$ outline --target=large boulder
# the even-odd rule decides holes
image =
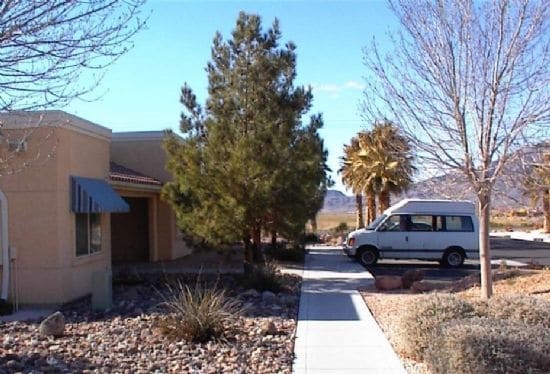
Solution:
[[[393,290],[402,288],[402,280],[400,276],[379,276],[375,278],[375,286],[377,290],[384,291]]]
[[[42,322],[39,327],[39,332],[41,335],[59,337],[64,335],[65,325],[65,317],[61,312],[57,311],[46,318]]]
[[[423,280],[424,276],[424,275],[423,271],[414,269],[415,270],[407,270],[402,276],[402,282],[403,288],[408,289],[411,287],[414,282]]]

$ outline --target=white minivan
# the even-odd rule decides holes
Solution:
[[[356,259],[365,266],[374,265],[380,259],[408,259],[435,260],[448,267],[460,267],[464,262],[465,258],[474,259],[479,258],[479,243],[478,220],[476,216],[474,204],[468,201],[405,199],[390,207],[367,227],[352,232],[348,234],[343,246],[344,252],[349,256]]]

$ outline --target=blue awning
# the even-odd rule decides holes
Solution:
[[[129,212],[129,206],[112,188],[105,180],[97,179],[71,176],[71,208],[74,213],[101,213],[106,212],[117,213]]]

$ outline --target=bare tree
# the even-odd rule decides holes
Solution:
[[[91,71],[99,73],[132,47],[131,38],[145,25],[140,18],[140,9],[145,0],[36,0],[32,1],[4,0],[0,4],[0,111],[25,110],[64,105],[70,100],[88,93],[96,84],[101,76],[95,76],[89,84],[77,83],[81,73]]]
[[[97,86],[105,69],[132,47],[131,38],[144,27],[145,19],[140,18],[142,6],[145,0],[5,0],[0,2],[0,113],[11,113],[55,107],[60,108],[76,98],[83,98]],[[3,131],[0,135],[0,175],[12,174],[25,168],[38,159],[49,159],[55,154],[55,148],[26,150],[27,141],[42,122],[34,119],[20,131]],[[51,131],[43,131],[33,137],[43,139],[34,141],[33,145],[50,143]],[[0,123],[0,127],[5,129],[8,124]],[[22,158],[23,151],[28,153]]]
[[[365,51],[365,63],[369,72],[365,94],[364,113],[369,120],[391,115],[393,120],[403,126],[406,133],[413,139],[418,152],[425,165],[437,165],[443,173],[453,170],[463,172],[477,196],[480,219],[480,250],[482,289],[482,298],[489,298],[492,294],[489,235],[489,224],[492,190],[504,167],[516,154],[518,149],[538,131],[546,131],[550,116],[549,73],[549,1],[501,0],[478,2],[468,0],[412,1],[402,0],[389,0],[389,6],[402,25],[400,30],[390,35],[393,49],[386,55],[375,41]]]

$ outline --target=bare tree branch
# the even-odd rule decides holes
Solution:
[[[82,74],[102,70],[114,62],[132,47],[131,38],[144,27],[145,20],[141,18],[141,10],[144,0],[51,0],[17,1],[0,1],[0,111],[41,109],[54,106],[59,107],[64,105],[74,98],[81,97],[95,88],[102,75],[94,76],[88,84],[78,81]]]

